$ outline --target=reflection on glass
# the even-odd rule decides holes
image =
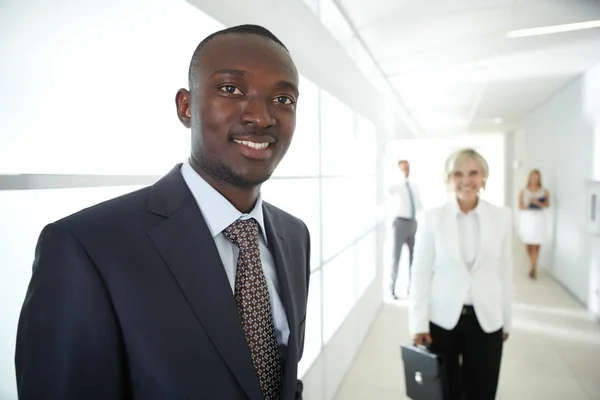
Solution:
[[[355,248],[351,247],[323,266],[323,335],[324,345],[326,345],[341,325],[356,303],[356,265]]]
[[[351,175],[355,168],[354,164],[357,160],[357,153],[354,128],[354,113],[351,108],[330,94],[322,89],[321,94],[321,160],[322,166],[321,173],[324,175]]]
[[[300,83],[300,90],[301,94],[297,108],[296,127],[292,142],[287,153],[275,171],[274,176],[318,176],[319,170],[319,88],[312,82],[306,78],[301,76]]]
[[[304,350],[302,358],[298,366],[298,375],[301,379],[319,355],[322,347],[321,327],[321,315],[322,307],[321,288],[322,272],[320,270],[312,273],[310,280],[309,294],[307,308],[307,313],[306,317]]]
[[[264,200],[303,220],[309,230],[311,238],[311,269],[313,270],[319,267],[321,263],[319,207],[320,207],[320,202],[319,181],[317,177],[310,179],[272,179],[264,183],[261,190]]]

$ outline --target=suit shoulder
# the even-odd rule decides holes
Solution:
[[[93,223],[100,223],[118,219],[126,219],[137,211],[141,210],[145,210],[151,187],[147,187],[95,204],[56,221],[56,223],[67,227],[76,227]]]
[[[299,229],[303,229],[310,234],[308,228],[304,222],[299,218],[277,207],[270,203],[264,202],[265,206],[273,216],[277,219],[279,224],[288,228],[295,230]]]
[[[299,218],[271,204],[267,202],[263,202],[264,206],[274,215],[282,222],[286,225],[292,225],[302,226],[306,227],[305,223]]]

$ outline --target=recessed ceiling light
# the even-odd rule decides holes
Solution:
[[[506,35],[507,38],[516,38],[533,36],[566,32],[587,29],[596,28],[600,27],[600,20],[594,20],[596,21],[591,21],[576,23],[557,25],[542,27],[516,30],[507,32]]]
[[[495,124],[501,124],[503,123],[503,119],[498,117],[499,118],[494,118],[493,121]]]

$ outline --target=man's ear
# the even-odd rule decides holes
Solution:
[[[187,128],[191,128],[191,120],[190,97],[190,93],[187,89],[179,89],[176,95],[176,104],[177,114],[179,119],[183,125]]]

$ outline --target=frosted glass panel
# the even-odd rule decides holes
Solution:
[[[312,273],[310,280],[309,294],[307,308],[307,312],[305,330],[305,335],[304,350],[302,358],[298,366],[298,377],[303,377],[306,372],[319,355],[322,347],[321,327],[321,313],[322,309],[321,286],[322,275],[321,270]]]
[[[320,204],[319,181],[317,177],[312,179],[293,179],[289,180],[277,179],[272,179],[264,183],[262,187],[262,194],[264,200],[303,220],[310,232],[311,238],[311,269],[315,269],[319,267],[321,263],[319,208]]]
[[[361,236],[376,224],[377,210],[377,194],[376,177],[359,177],[354,180],[356,188],[354,197],[353,198],[353,206],[355,210],[354,221],[357,236]]]
[[[0,227],[0,262],[2,267],[0,271],[0,325],[4,328],[0,330],[0,399],[16,399],[16,393],[14,371],[14,350],[18,318],[30,278],[35,247],[39,234],[45,225],[87,207],[139,188],[140,187],[117,187],[8,191],[0,191],[0,210],[4,210]]]
[[[182,126],[177,117],[174,99],[177,89],[187,86],[188,67],[193,51],[201,39],[223,26],[184,0],[138,0],[98,2],[90,0],[64,0],[44,3],[12,0],[7,11],[0,14],[2,61],[0,65],[0,173],[113,174],[163,174],[188,155],[189,131]],[[38,67],[43,59],[43,71]]]
[[[323,238],[323,260],[326,261],[342,250],[356,239],[356,232],[357,228],[356,221],[356,214],[361,211],[356,209],[355,189],[355,184],[353,178],[323,178],[322,187],[322,203],[323,211],[322,216]]]
[[[323,266],[323,310],[324,314],[323,323],[323,332],[324,344],[326,345],[341,325],[356,303],[356,256],[354,247],[351,247]]]
[[[311,81],[301,76],[300,85],[299,89],[301,93],[298,104],[296,126],[295,132],[289,150],[275,171],[274,176],[318,176],[319,170],[319,88]]]
[[[354,165],[357,161],[356,152],[356,144],[354,130],[354,112],[345,104],[327,92],[322,90],[321,93],[321,139],[322,153],[321,158],[322,166],[321,173],[324,175],[351,175],[355,168]]]
[[[357,296],[359,299],[376,277],[377,248],[376,239],[376,231],[373,231],[358,242],[356,246],[357,272]]]
[[[376,172],[377,146],[376,126],[369,120],[357,114],[356,125],[356,135],[357,157],[355,164],[356,169],[355,172],[359,175],[374,175]]]

